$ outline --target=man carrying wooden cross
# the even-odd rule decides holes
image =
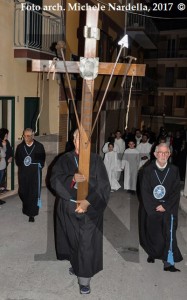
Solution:
[[[91,153],[88,192],[86,198],[76,202],[77,196],[77,189],[79,184],[87,180],[84,174],[78,173],[79,159],[79,149],[80,139],[79,132],[77,129],[74,133],[74,140],[75,150],[62,155],[57,161],[52,169],[51,182],[51,186],[56,193],[58,202],[56,216],[56,244],[57,258],[61,260],[69,260],[72,266],[69,270],[70,275],[74,274],[77,276],[81,294],[90,294],[90,280],[95,274],[103,269],[103,214],[108,202],[110,193],[110,185],[105,167],[102,159],[98,154]]]
[[[50,61],[33,61],[32,68],[33,71],[54,72],[65,72],[70,92],[79,131],[75,131],[74,136],[75,151],[70,152],[63,155],[59,158],[52,169],[51,185],[58,197],[56,231],[56,247],[58,260],[68,259],[71,263],[70,273],[77,275],[81,294],[90,294],[90,281],[91,277],[102,269],[102,265],[103,213],[108,201],[110,192],[110,185],[105,167],[101,157],[96,154],[90,153],[91,145],[91,137],[108,90],[113,75],[123,75],[125,80],[126,75],[135,76],[144,76],[145,70],[145,65],[117,64],[123,48],[127,43],[126,36],[119,42],[120,50],[115,63],[99,63],[96,57],[96,45],[99,38],[99,30],[97,27],[99,10],[93,10],[87,11],[86,24],[84,31],[85,43],[84,58],[77,62],[69,62],[65,61],[63,49],[64,43],[57,43],[57,48],[61,51],[62,61],[48,62]],[[110,77],[101,102],[93,126],[92,125],[93,99],[94,97],[94,80],[98,74],[106,74]],[[81,111],[81,119],[79,120],[69,77],[69,73],[80,73],[83,79]]]

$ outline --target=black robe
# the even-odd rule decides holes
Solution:
[[[18,167],[18,186],[19,184],[18,192],[19,196],[22,201],[22,211],[24,215],[31,216],[35,216],[39,214],[38,198],[40,197],[41,185],[42,173],[41,169],[44,166],[45,160],[45,152],[44,148],[42,144],[35,140],[32,146],[28,147],[24,141],[18,145],[16,150],[15,157],[16,164]],[[24,159],[29,153],[33,163],[28,166],[24,166]],[[39,168],[38,164],[40,164],[41,168]]]
[[[77,191],[73,185],[72,180],[75,173],[78,172],[75,156],[78,162],[78,156],[72,151],[61,156],[57,161],[52,170],[52,174],[50,180],[52,189],[56,192],[57,197],[56,218],[56,237],[55,235],[57,258],[62,260],[65,259],[70,260],[72,266],[76,275],[80,277],[91,277],[98,272],[103,269],[103,214],[108,202],[110,193],[110,185],[107,173],[101,157],[96,154],[91,154],[89,188],[88,194],[86,198],[90,204],[86,213],[82,214],[75,213],[76,203],[69,200],[76,200],[77,195]]]
[[[162,171],[158,169],[154,160],[140,172],[140,187],[141,193],[139,211],[139,230],[140,244],[144,249],[147,253],[147,254],[153,258],[160,259],[167,262],[168,252],[170,248],[171,234],[171,216],[172,214],[174,219],[173,223],[172,240],[173,238],[172,246],[174,262],[179,262],[183,259],[179,249],[177,245],[176,233],[178,220],[178,210],[180,198],[180,181],[179,172],[177,167],[173,165],[168,163],[165,169]],[[160,200],[156,199],[153,195],[153,191],[155,187],[160,184],[155,172],[155,169],[161,181],[161,183],[166,175],[165,180],[163,184],[166,190],[165,196]],[[165,212],[156,212],[156,207],[161,204],[165,208]],[[169,171],[167,175],[166,174],[169,167]]]

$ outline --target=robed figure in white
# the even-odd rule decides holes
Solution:
[[[133,141],[129,141],[128,145],[129,147],[129,148],[125,150],[122,161],[122,165],[121,166],[123,170],[124,168],[124,189],[127,190],[136,191],[137,177],[139,167],[140,159],[140,155],[139,151],[135,148],[135,144]]]
[[[142,141],[137,147],[138,152],[139,150],[140,155],[140,159],[139,168],[141,168],[150,158],[150,154],[152,145],[148,142],[148,136],[145,134],[143,134],[142,137]]]
[[[121,187],[118,181],[117,180],[117,172],[121,171],[121,166],[120,161],[119,161],[117,156],[117,152],[113,151],[114,145],[111,143],[109,143],[108,148],[109,148],[109,152],[105,153],[104,162],[107,172],[109,179],[109,180],[111,187],[111,191],[117,190]]]

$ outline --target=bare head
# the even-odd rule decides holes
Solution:
[[[158,163],[160,166],[164,166],[167,162],[168,159],[170,155],[170,150],[167,144],[165,143],[160,143],[160,144],[156,146],[154,154]]]
[[[25,141],[26,144],[31,144],[33,142],[34,136],[34,131],[30,128],[26,128],[23,132],[23,137]]]
[[[121,137],[121,131],[119,130],[117,130],[115,134],[116,135],[116,139],[120,139]]]

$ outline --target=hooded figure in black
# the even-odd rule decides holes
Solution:
[[[167,162],[170,155],[170,151],[166,143],[161,143],[156,148],[154,153],[156,160],[152,162],[140,171],[140,192],[139,225],[140,244],[148,254],[148,262],[153,264],[155,259],[161,259],[164,263],[164,271],[177,272],[175,271],[181,271],[175,268],[175,262],[179,262],[183,259],[177,244],[176,234],[178,219],[178,210],[180,198],[180,182],[179,171],[177,167]]]
[[[106,170],[102,159],[99,155],[91,153],[90,164],[89,191],[86,199],[81,200],[78,207],[76,202],[77,192],[77,183],[85,181],[85,176],[78,173],[79,155],[79,132],[77,129],[74,133],[74,140],[75,150],[64,154],[58,159],[53,168],[51,178],[50,180],[52,189],[56,192],[57,198],[56,221],[56,246],[57,258],[61,260],[67,259],[71,262],[70,274],[74,274],[77,276],[81,294],[90,294],[90,280],[95,274],[103,269],[103,214],[108,202],[110,193],[110,185]]]
[[[45,156],[45,150],[42,144],[34,139],[34,133],[32,129],[28,128],[24,130],[23,136],[24,140],[17,146],[15,156],[16,165],[18,166],[18,182],[19,186],[18,193],[20,198],[22,202],[22,210],[23,214],[29,216],[29,222],[34,222],[34,216],[38,215],[41,204],[40,194],[41,190],[42,170],[44,166],[46,154]]]

